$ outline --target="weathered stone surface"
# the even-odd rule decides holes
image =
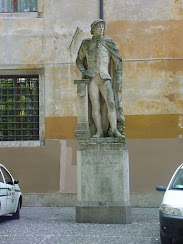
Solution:
[[[99,138],[105,136],[115,137],[119,137],[124,138],[124,117],[122,105],[122,60],[118,51],[115,44],[112,39],[107,38],[103,36],[105,25],[105,20],[99,19],[94,21],[91,25],[91,33],[93,36],[92,38],[84,39],[79,49],[78,54],[76,61],[76,65],[82,74],[82,79],[89,79],[88,90],[89,98],[89,102],[85,99],[88,103],[89,108],[88,111],[89,122],[90,132],[91,136]],[[78,100],[82,99],[79,97],[86,95],[84,80],[82,85],[82,83],[77,83],[77,88]],[[121,132],[118,131],[117,122],[121,124]],[[79,111],[78,118],[82,117],[81,116]],[[77,106],[80,108],[82,105]]]
[[[156,0],[151,1],[149,0],[135,0],[137,1],[129,0],[114,0],[112,1],[105,1],[105,19],[108,19],[109,21],[116,20],[126,20],[132,22],[143,22],[147,21],[149,22],[155,20],[164,20],[175,19],[179,20],[183,19],[182,8],[182,1],[180,0],[171,0],[173,1],[161,0],[162,1]]]
[[[106,150],[84,150],[78,151],[78,155],[77,159],[78,165],[78,201],[85,202],[120,202],[125,204],[129,204],[130,197],[129,196],[129,175],[128,154],[128,150]]]
[[[78,151],[77,162],[77,189],[78,203],[76,213],[77,214],[76,221],[80,222],[99,223],[131,223],[131,213],[130,211],[131,207],[130,203],[129,182],[129,165],[128,152],[127,150],[101,149],[93,148],[93,150],[86,150],[86,149]]]
[[[126,206],[128,207],[124,206],[98,206],[92,207],[94,206],[87,207],[83,207],[77,206],[76,209],[76,222],[81,223],[90,223],[109,224],[130,224],[132,220],[131,215],[132,217],[131,208],[132,207]]]

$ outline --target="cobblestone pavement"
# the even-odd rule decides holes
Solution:
[[[9,217],[6,217],[0,220],[0,244],[77,244],[142,244],[160,244],[159,231],[158,209],[147,208],[139,209],[133,209],[133,220],[132,224],[123,225],[115,224],[81,224],[75,222],[75,208],[68,207],[56,208],[24,208],[21,211],[21,216],[20,220],[13,220]]]

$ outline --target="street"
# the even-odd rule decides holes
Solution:
[[[132,244],[160,244],[159,233],[158,209],[149,208],[135,209],[132,210],[133,218],[132,224],[125,225],[93,224],[86,224],[76,223],[75,218],[75,208],[71,207],[52,208],[34,207],[31,208],[25,207],[21,209],[21,216],[20,220],[12,220],[11,217],[5,217],[0,220],[0,244],[39,244],[104,244],[109,243]]]

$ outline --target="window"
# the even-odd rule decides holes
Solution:
[[[37,12],[38,10],[38,3],[37,5],[38,0],[0,0],[0,12]]]
[[[0,172],[0,182],[3,183],[4,183],[3,177],[1,171]]]
[[[182,190],[183,188],[183,169],[181,168],[178,172],[176,176],[175,177],[175,178],[171,187],[173,189]]]
[[[8,184],[13,185],[13,181],[12,178],[8,172],[2,167],[1,168],[1,169],[3,173],[5,180],[6,184]]]
[[[7,75],[3,76],[0,76],[0,141],[34,141],[39,140],[39,75]]]

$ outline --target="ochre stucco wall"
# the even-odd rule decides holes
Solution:
[[[106,28],[105,35],[113,39],[117,45],[123,60],[123,103],[126,120],[126,131],[127,145],[130,155],[130,169],[131,191],[136,192],[153,192],[155,184],[167,183],[171,174],[178,164],[182,156],[182,140],[177,138],[183,135],[182,127],[183,105],[182,93],[183,89],[183,51],[182,47],[183,35],[182,31],[183,17],[183,5],[182,0],[153,0],[116,0],[110,1],[104,0],[104,18],[106,22]],[[41,18],[36,17],[15,15],[0,15],[0,69],[42,69],[44,76],[44,94],[45,102],[44,107],[45,123],[45,146],[36,148],[0,148],[0,162],[4,163],[20,181],[23,192],[41,192],[45,193],[52,192],[76,192],[76,153],[78,146],[74,136],[74,132],[77,122],[77,102],[76,87],[72,81],[81,77],[80,72],[76,69],[75,61],[80,44],[83,38],[90,37],[90,24],[99,17],[99,1],[71,0],[47,0],[39,1],[43,14]],[[153,160],[155,154],[157,160]]]

